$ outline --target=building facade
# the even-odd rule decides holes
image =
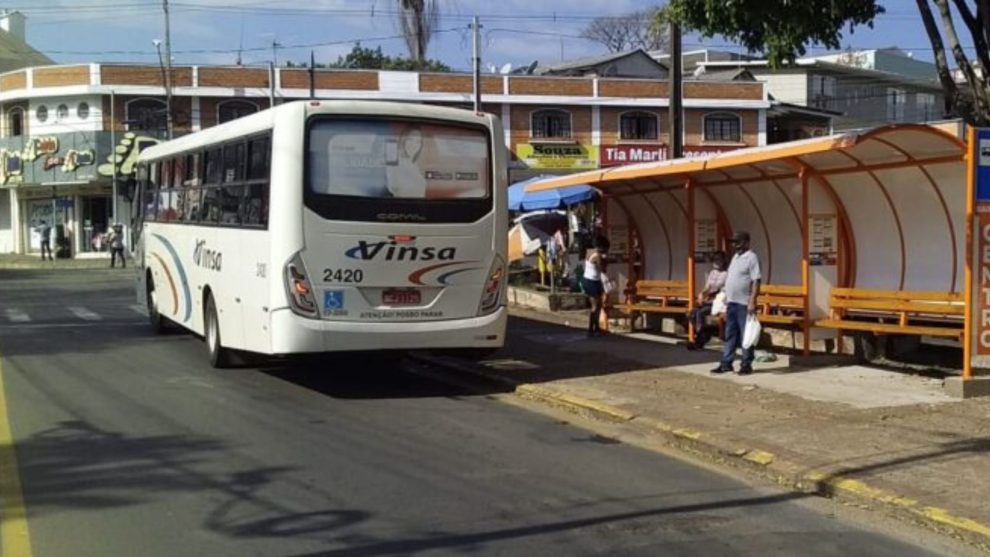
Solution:
[[[102,235],[113,221],[129,225],[134,162],[142,149],[166,137],[166,100],[163,69],[156,65],[116,64],[80,64],[24,68],[0,74],[0,253],[32,253],[40,249],[40,222],[56,225],[56,243],[72,256],[103,250]],[[666,158],[669,141],[668,84],[659,80],[505,75],[487,75],[482,78],[483,109],[502,117],[507,147],[511,152],[510,182],[545,173],[556,174]],[[193,132],[287,101],[310,98],[310,89],[318,99],[375,99],[471,107],[474,86],[470,75],[383,71],[282,69],[255,67],[173,66],[171,106],[175,136]],[[768,96],[763,82],[688,81],[684,83],[684,143],[687,156],[767,144]]]

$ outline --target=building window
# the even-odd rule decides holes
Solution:
[[[535,139],[569,139],[572,137],[571,114],[564,110],[555,109],[534,111],[531,115],[531,137]]]
[[[936,97],[934,94],[916,93],[917,116],[923,123],[931,120],[937,118],[935,109]]]
[[[87,120],[90,112],[90,108],[87,102],[80,102],[77,107],[77,117],[81,120]]]
[[[130,101],[126,104],[126,119],[129,131],[141,131],[158,138],[166,138],[167,132],[166,103],[157,99],[144,98]]]
[[[247,101],[238,100],[222,101],[218,107],[218,123],[223,123],[255,113],[259,111],[259,107],[255,104]]]
[[[625,140],[656,140],[658,137],[658,119],[656,114],[650,112],[636,111],[623,113],[620,117],[620,139]]]
[[[59,104],[56,110],[56,121],[60,121],[64,120],[68,118],[69,110],[67,104]]]
[[[886,92],[887,108],[887,117],[888,121],[895,122],[903,121],[906,101],[906,92],[900,89],[888,88]]]
[[[11,110],[8,114],[9,135],[12,137],[19,137],[23,135],[24,112],[19,107]]]
[[[707,115],[704,118],[704,141],[729,142],[733,142],[737,143],[741,142],[741,119],[737,114],[721,112]]]
[[[40,105],[36,110],[36,116],[38,121],[42,123],[46,122],[48,118],[48,109],[46,105]]]
[[[835,78],[831,76],[811,75],[811,105],[817,108],[826,109],[829,108],[835,96]]]

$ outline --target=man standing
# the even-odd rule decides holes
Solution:
[[[725,287],[727,307],[726,318],[726,341],[720,365],[710,372],[718,374],[732,371],[736,349],[740,346],[748,315],[755,314],[757,298],[761,279],[761,273],[758,258],[750,248],[750,237],[748,232],[740,231],[733,235],[731,242],[735,252],[728,268]],[[747,375],[752,373],[752,364],[754,357],[754,347],[744,349],[739,375]]]
[[[51,234],[52,230],[50,226],[43,220],[40,225],[41,251],[42,260],[46,260],[46,252],[48,260],[53,261],[51,246]]]

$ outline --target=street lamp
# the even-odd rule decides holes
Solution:
[[[156,49],[162,76],[162,83],[165,90],[166,98],[166,124],[167,138],[172,140],[173,136],[172,105],[171,84],[162,57],[161,47],[162,41],[158,39],[153,39],[152,41]]]

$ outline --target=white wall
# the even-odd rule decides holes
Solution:
[[[71,96],[69,97],[49,97],[34,99],[29,103],[29,130],[32,136],[85,131],[100,131],[102,127],[102,98],[98,96]],[[45,122],[41,122],[38,118],[38,111],[41,106],[47,107],[47,118]],[[79,110],[81,103],[87,103],[89,111],[85,118],[80,118]],[[57,113],[59,105],[65,105],[68,110],[68,115],[64,118],[59,118]]]

